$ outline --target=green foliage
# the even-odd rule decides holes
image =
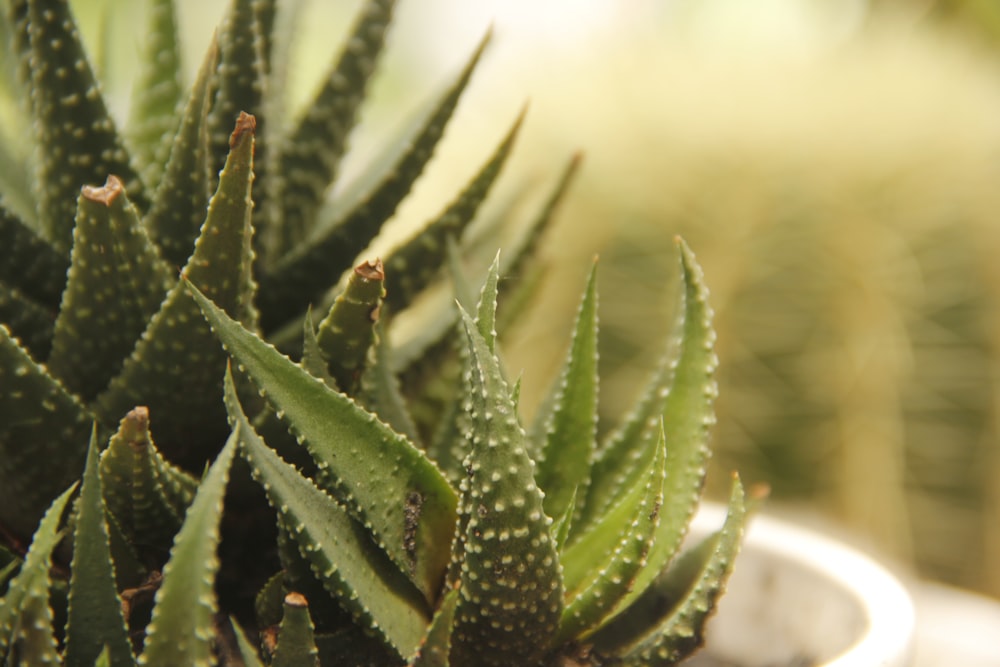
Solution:
[[[673,564],[703,481],[714,390],[714,336],[702,276],[689,249],[679,242],[681,289],[677,336],[638,405],[605,442],[598,435],[598,303],[596,269],[590,273],[564,367],[536,430],[522,428],[517,390],[501,360],[504,331],[516,312],[496,310],[537,255],[538,243],[579,161],[575,157],[512,254],[494,258],[478,295],[464,273],[496,238],[466,234],[511,151],[523,113],[438,216],[380,260],[357,261],[429,162],[487,41],[399,146],[369,191],[327,202],[389,25],[393,2],[370,0],[320,90],[297,122],[267,117],[285,102],[268,98],[272,78],[286,72],[289,35],[276,28],[294,23],[297,3],[234,0],[190,90],[180,88],[176,8],[167,0],[154,1],[146,55],[129,125],[120,137],[89,65],[67,2],[7,0],[2,7],[13,81],[6,94],[26,94],[25,125],[34,129],[38,160],[33,171],[36,220],[0,206],[0,531],[5,543],[0,554],[0,659],[6,664],[128,665],[453,665],[672,664],[698,648],[705,619],[726,580],[745,520],[741,487],[734,488],[730,517],[716,541]],[[459,306],[417,298],[449,279],[438,269],[447,262]],[[666,614],[634,614],[666,587],[677,601]],[[430,312],[435,325],[408,332],[398,313]],[[446,408],[420,412],[418,397],[427,395]]]

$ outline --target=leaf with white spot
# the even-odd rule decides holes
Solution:
[[[138,212],[129,200],[122,183],[116,176],[109,176],[104,187],[84,186],[78,200],[70,269],[55,328],[51,355],[47,363],[50,372],[64,383],[68,389],[88,402],[104,389],[121,368],[153,314],[157,312],[173,281],[171,274],[141,225]]]
[[[115,423],[137,403],[137,396],[156,418],[158,446],[170,460],[187,469],[198,470],[227,432],[224,408],[218,398],[221,393],[221,376],[225,366],[225,354],[220,350],[210,329],[182,283],[178,282],[168,294],[159,311],[154,315],[121,373],[95,401],[94,408],[105,424]],[[232,148],[217,191],[210,203],[206,221],[183,273],[187,281],[196,285],[230,313],[254,326],[251,234],[251,193],[255,119],[245,113],[238,121],[231,137]]]
[[[169,560],[163,570],[163,581],[155,596],[155,604],[150,622],[146,629],[146,638],[139,665],[190,665],[194,667],[206,667],[212,663],[213,617],[217,609],[213,583],[219,566],[217,550],[224,495],[237,443],[233,436],[226,444],[208,471],[174,541]]]
[[[453,588],[446,593],[434,617],[418,650],[409,660],[406,667],[449,667],[450,663],[451,636],[459,594],[458,589]]]
[[[0,523],[11,534],[21,539],[28,538],[53,498],[79,477],[86,455],[86,445],[94,419],[87,409],[22,348],[4,325],[0,325],[0,453]]]
[[[83,48],[76,22],[67,0],[28,0],[28,23],[30,48],[30,100],[35,122],[38,161],[36,178],[38,207],[41,228],[57,250],[70,248],[77,195],[83,185],[103,182],[110,173],[116,175],[125,185],[133,202],[142,210],[148,205],[148,198],[117,131]]]
[[[578,311],[569,350],[551,399],[545,402],[547,410],[541,414],[540,420],[544,425],[543,438],[536,476],[537,482],[545,493],[545,510],[551,516],[561,516],[568,510],[572,496],[585,494],[596,443],[598,406],[598,318],[595,262],[588,277],[586,287]]]
[[[436,597],[447,566],[448,553],[442,546],[450,543],[454,533],[457,499],[454,491],[434,464],[406,438],[394,431],[345,395],[334,391],[228,316],[189,284],[189,288],[226,349],[298,435],[320,467],[320,483],[348,508],[352,515],[364,525],[402,571],[407,572],[429,601]],[[420,513],[417,528],[409,530],[406,515],[407,500],[415,494],[420,498]]]
[[[0,201],[0,282],[16,288],[26,296],[40,304],[53,309],[58,307],[66,280],[66,273],[69,267],[67,255],[58,251],[54,248]]]
[[[715,374],[718,362],[714,349],[715,335],[702,272],[689,248],[678,238],[682,279],[680,283],[683,296],[678,318],[679,336],[671,343],[677,349],[661,363],[641,400],[619,430],[612,434],[594,464],[590,491],[582,520],[574,530],[581,531],[605,512],[642,477],[638,462],[658,435],[660,423],[665,430],[667,446],[667,468],[670,472],[664,486],[661,520],[652,550],[648,557],[650,565],[640,574],[630,595],[630,600],[639,595],[676,554],[697,504],[704,478],[709,451],[708,442],[709,428],[714,422],[714,400],[717,393]]]
[[[437,274],[440,266],[446,261],[446,238],[458,237],[471,222],[491,189],[510,153],[524,117],[523,110],[504,138],[487,161],[467,184],[451,204],[432,221],[391,252],[385,261],[387,284],[386,304],[396,313],[414,300],[415,295],[427,286]]]
[[[259,304],[263,329],[269,332],[298,316],[307,305],[339,280],[342,274],[378,233],[384,223],[392,217],[400,203],[408,194],[430,160],[488,41],[488,35],[480,44],[466,65],[413,135],[401,143],[402,150],[379,175],[379,181],[338,221],[322,226],[323,231],[309,243],[298,246],[260,276]]]
[[[360,17],[348,36],[345,47],[336,64],[332,66],[301,119],[285,140],[279,143],[278,170],[271,181],[279,187],[268,193],[269,205],[280,206],[280,214],[273,219],[280,222],[269,227],[274,231],[268,245],[268,251],[278,257],[302,243],[315,226],[316,216],[329,187],[335,180],[340,162],[345,152],[347,136],[353,127],[383,47],[385,35],[391,20],[395,0],[367,0],[360,10]]]
[[[526,437],[512,405],[509,387],[501,375],[498,361],[470,316],[462,310],[463,323],[470,349],[470,368],[466,376],[470,407],[469,454],[465,462],[467,474],[461,485],[461,542],[457,547],[456,562],[461,588],[452,641],[452,659],[455,664],[504,665],[531,665],[551,646],[562,611],[562,586],[556,546],[550,534],[551,521],[543,511],[542,494],[534,482],[534,466],[525,449]]]
[[[250,466],[254,477],[266,492],[270,503],[277,513],[279,522],[323,585],[362,624],[370,628],[400,655],[407,655],[418,644],[428,620],[425,603],[420,593],[371,538],[367,531],[348,514],[347,510],[279,457],[259,438],[242,411],[232,383],[231,374],[226,375],[226,402],[243,457]]]
[[[586,635],[623,607],[623,601],[632,589],[638,573],[647,567],[647,555],[651,550],[660,518],[664,481],[666,477],[666,448],[662,433],[644,472],[644,484],[634,486],[614,508],[561,554],[566,603],[560,626],[560,637],[565,640]]]
[[[74,534],[66,634],[65,665],[69,667],[90,667],[105,650],[109,667],[131,667],[135,663],[117,592],[99,473],[96,425],[91,437],[77,508],[76,525]]]
[[[315,642],[313,621],[310,616],[308,602],[304,596],[293,592],[285,596],[283,607],[283,615],[280,624],[276,647],[270,667],[319,667],[319,658]]]
[[[704,626],[725,586],[740,548],[747,515],[743,488],[738,479],[734,479],[727,518],[721,530],[694,554],[699,560],[683,564],[687,566],[696,565],[692,577],[666,575],[662,581],[663,588],[672,590],[677,601],[666,616],[643,636],[629,646],[616,646],[616,653],[623,656],[623,664],[632,667],[671,667],[699,649],[704,641]],[[645,623],[640,623],[637,627],[646,628],[647,618]]]
[[[32,665],[59,664],[59,657],[54,635],[53,616],[49,603],[51,555],[62,537],[59,525],[68,500],[75,489],[75,485],[65,491],[53,501],[41,519],[19,572],[10,583],[6,594],[0,602],[0,656],[5,656],[14,651],[19,655],[23,664]]]

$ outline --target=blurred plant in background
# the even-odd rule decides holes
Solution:
[[[769,481],[778,500],[835,518],[885,552],[916,563],[924,575],[1000,594],[1000,372],[1000,57],[987,45],[1000,46],[1000,6],[989,0],[761,0],[750,9],[741,0],[609,0],[532,2],[423,0],[400,3],[398,26],[419,33],[391,32],[391,58],[371,95],[375,106],[350,142],[364,163],[366,141],[409,113],[398,101],[444,77],[494,17],[497,35],[478,85],[474,82],[435,168],[399,213],[397,225],[423,218],[455,173],[475,161],[475,136],[515,112],[525,93],[532,99],[522,150],[507,173],[550,174],[556,157],[581,147],[587,156],[582,179],[560,220],[540,308],[552,325],[515,333],[508,350],[510,368],[537,366],[531,377],[544,377],[560,355],[555,347],[574,316],[562,286],[578,286],[581,256],[602,255],[602,411],[615,415],[634,396],[656,336],[671,316],[662,286],[671,273],[674,233],[685,235],[712,279],[723,385],[715,443],[718,470],[739,469],[752,481]],[[302,2],[301,47],[323,64],[356,3]],[[138,24],[141,3],[80,0],[85,39]],[[179,3],[191,53],[201,53],[224,2]],[[128,92],[113,83],[130,80],[128,53],[99,56],[120,115],[128,113]],[[305,66],[285,84],[302,99],[318,75]],[[500,184],[500,207],[533,188],[531,181]],[[525,382],[520,396],[528,411],[545,389]],[[24,131],[0,122],[1,132]],[[440,51],[418,51],[431,41]]]

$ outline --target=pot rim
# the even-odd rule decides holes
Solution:
[[[916,613],[914,602],[905,587],[889,570],[858,550],[821,533],[766,514],[758,514],[751,519],[744,541],[743,551],[752,550],[776,555],[831,581],[857,602],[865,615],[867,628],[845,651],[823,663],[823,667],[856,667],[860,665],[877,665],[881,667],[903,667],[911,663],[915,647]],[[706,534],[717,530],[724,522],[727,508],[715,503],[704,503],[690,524],[692,531]],[[734,567],[739,569],[739,556]]]

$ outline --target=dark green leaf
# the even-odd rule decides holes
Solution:
[[[284,612],[281,622],[275,651],[270,667],[319,667],[318,652],[315,643],[313,622],[310,617],[308,604],[306,598],[295,592],[286,595],[284,602]]]
[[[222,513],[223,498],[236,445],[235,437],[228,441],[208,471],[186,516],[183,526],[176,537],[169,560],[163,570],[163,581],[156,594],[152,618],[146,629],[145,647],[138,663],[144,665],[190,665],[194,667],[207,667],[212,664],[213,617],[216,611],[214,582],[219,563],[216,552],[219,539],[219,525]]]
[[[451,636],[459,595],[458,588],[452,588],[444,597],[439,608],[435,614],[423,640],[415,655],[408,662],[407,667],[449,667],[450,663],[449,658],[451,647]]]
[[[339,279],[342,274],[378,233],[382,226],[394,213],[398,205],[407,195],[429,161],[488,41],[488,35],[482,42],[454,83],[449,88],[416,134],[404,144],[405,149],[390,167],[379,173],[385,176],[378,184],[373,186],[339,222],[329,226],[314,239],[290,253],[271,269],[260,276],[260,305],[263,330],[273,331],[303,311],[306,305],[318,297]]]
[[[29,11],[31,106],[34,114],[39,160],[36,181],[40,224],[50,242],[58,249],[70,248],[77,196],[82,185],[103,182],[110,173],[118,176],[124,183],[133,202],[141,209],[147,208],[148,200],[138,175],[132,167],[112,117],[109,113],[81,43],[76,23],[67,0],[28,0]]]
[[[417,645],[427,623],[426,607],[420,593],[386,555],[379,550],[369,533],[349,515],[346,509],[277,456],[254,432],[236,398],[231,376],[227,374],[226,401],[243,457],[251,467],[255,479],[262,485],[283,526],[322,583],[359,621],[383,638],[399,655],[406,655]]]
[[[138,213],[127,197],[120,179],[110,175],[104,187],[84,186],[79,198],[73,236],[72,258],[67,283],[55,328],[51,355],[47,363],[50,372],[64,383],[68,389],[86,401],[92,400],[118,372],[170,288],[171,276],[139,222]]]
[[[436,597],[447,563],[447,555],[441,545],[451,542],[455,525],[457,500],[454,492],[437,468],[414,445],[342,394],[334,391],[229,317],[196,290],[191,290],[219,338],[233,357],[290,425],[319,464],[322,485],[347,506],[352,514],[370,530],[399,568],[409,574],[428,599]],[[406,500],[415,494],[421,498],[421,511],[416,537],[407,533]]]
[[[80,475],[86,455],[85,445],[91,430],[93,418],[81,404],[13,339],[6,327],[0,325],[0,458],[0,522],[8,533],[23,539],[29,536],[53,498]],[[37,465],[42,460],[46,465]]]
[[[107,650],[108,665],[115,667],[129,667],[135,664],[122,611],[122,606],[117,593],[102,494],[98,460],[97,430],[95,425],[92,435],[77,506],[76,525],[74,535],[66,635],[65,666],[70,667],[91,667],[102,651]]]

